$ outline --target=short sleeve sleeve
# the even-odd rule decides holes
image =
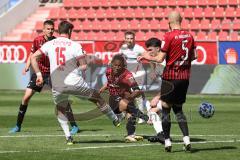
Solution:
[[[45,55],[48,56],[49,49],[52,48],[48,46],[50,46],[50,44],[48,41],[47,43],[43,44],[39,50]]]
[[[162,43],[161,46],[161,50],[164,52],[168,52],[169,51],[170,43],[171,42],[170,37],[168,33],[166,33],[163,37]]]

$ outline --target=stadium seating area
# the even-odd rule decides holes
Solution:
[[[122,40],[124,31],[129,30],[135,30],[137,40],[145,40],[153,35],[161,38],[164,32],[168,31],[168,26],[167,17],[166,17],[171,10],[176,10],[181,11],[182,15],[184,18],[182,25],[183,28],[190,31],[194,35],[197,40],[240,40],[240,3],[239,5],[240,0],[167,0],[106,0],[64,0],[62,7],[52,7],[47,18],[53,19],[58,24],[60,20],[66,19],[71,21],[75,26],[73,34],[73,39],[78,40]],[[39,33],[42,28],[42,21],[38,21],[35,26],[35,28]],[[23,39],[28,39],[25,37],[32,37],[32,32],[27,35],[22,34]]]

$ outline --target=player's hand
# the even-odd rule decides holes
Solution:
[[[159,98],[161,97],[157,96],[156,96],[151,100],[150,105],[152,107],[157,107],[158,101],[159,103]]]
[[[22,71],[22,75],[26,75],[26,72],[30,71],[29,70],[29,68],[24,68]]]
[[[133,101],[134,100],[130,93],[128,92],[124,92],[124,98],[128,100],[129,101]]]
[[[137,58],[138,63],[139,62],[141,62],[144,58],[145,57],[139,56]]]
[[[36,83],[37,86],[42,86],[43,84],[43,77],[41,76],[37,76]]]

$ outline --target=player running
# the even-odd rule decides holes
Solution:
[[[17,119],[16,126],[9,131],[9,133],[13,133],[20,132],[24,117],[28,107],[28,104],[31,98],[35,93],[36,92],[41,92],[42,89],[44,84],[49,85],[51,88],[50,79],[50,66],[48,56],[47,58],[44,54],[38,61],[39,68],[41,73],[43,77],[43,85],[39,86],[38,87],[35,83],[37,77],[35,73],[32,74],[31,79],[27,86],[25,93],[22,99],[22,101],[19,107],[19,110]],[[43,44],[56,38],[53,36],[54,30],[54,22],[50,20],[46,20],[43,24],[43,35],[41,35],[35,38],[33,42],[30,55],[36,52]],[[71,108],[69,108],[70,112],[68,112],[68,118],[72,127],[71,134],[76,134],[79,130],[79,128],[76,123],[73,117],[73,115],[71,111]],[[26,65],[22,73],[23,73],[24,76],[29,70],[30,66],[30,57],[29,55],[28,61],[27,59]]]
[[[114,112],[114,113],[118,115],[120,119],[123,119],[123,111],[131,115],[128,117],[126,126],[127,132],[128,135],[125,138],[126,142],[134,142],[139,140],[143,140],[143,138],[144,137],[135,135],[136,125],[136,118],[141,118],[146,121],[148,121],[148,116],[143,114],[138,108],[136,108],[134,103],[134,99],[142,95],[143,92],[140,89],[131,72],[126,69],[125,60],[125,59],[122,54],[116,54],[113,58],[111,62],[111,67],[107,68],[106,72],[107,82],[100,90],[100,93],[107,89],[108,89],[110,95],[109,99],[109,103]]]
[[[141,54],[145,52],[145,49],[141,46],[135,43],[135,33],[131,31],[127,31],[126,33],[125,31],[125,42],[121,47],[119,51],[119,53],[121,53],[125,56],[127,64],[128,64],[127,66],[128,70],[132,73],[135,79],[137,80],[138,84],[138,85],[143,84],[144,84],[144,80],[143,75],[141,72],[142,68],[142,65],[139,65],[138,61],[137,63],[137,57],[141,55]],[[146,100],[144,95],[141,96],[137,97],[136,98],[136,102],[139,109],[143,112],[149,108],[150,108],[149,104],[151,104]],[[145,122],[141,119],[139,119],[138,123],[142,123]]]
[[[83,97],[87,97],[91,101],[96,104],[102,113],[106,114],[107,117],[112,120],[115,126],[119,126],[120,124],[117,117],[114,113],[111,108],[104,100],[96,90],[90,88],[83,78],[81,72],[86,69],[87,65],[86,62],[85,55],[80,44],[71,40],[70,39],[72,31],[74,26],[70,22],[66,21],[62,21],[58,27],[59,37],[53,40],[46,43],[37,51],[31,57],[31,63],[34,70],[37,76],[36,82],[38,86],[43,84],[43,76],[40,71],[37,59],[44,55],[48,56],[50,61],[50,67],[52,87],[53,100],[56,105],[57,111],[57,118],[65,134],[67,140],[67,144],[69,145],[73,144],[73,139],[69,131],[68,120],[66,114],[68,107],[69,101],[68,99],[69,95],[74,95],[79,98]]]
[[[184,149],[187,151],[191,151],[191,146],[188,127],[187,120],[183,112],[182,108],[184,103],[185,103],[189,82],[191,65],[191,61],[197,58],[197,55],[195,49],[195,44],[193,36],[188,32],[181,29],[182,18],[179,12],[173,11],[168,15],[169,26],[172,31],[165,33],[163,43],[160,51],[157,56],[151,56],[151,52],[144,53],[143,55],[138,58],[139,60],[144,59],[151,61],[158,62],[162,63],[165,58],[166,60],[166,66],[163,72],[163,80],[170,83],[174,86],[173,91],[167,94],[161,96],[162,104],[162,122],[164,134],[165,142],[165,151],[170,152],[172,147],[170,136],[171,121],[170,112],[172,107],[178,123],[183,135]],[[166,88],[166,83],[162,83],[161,92]]]

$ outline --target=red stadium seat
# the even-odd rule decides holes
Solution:
[[[144,19],[140,21],[140,29],[143,30],[149,30],[150,28],[150,24],[149,26],[150,22],[150,21],[146,19]]]
[[[78,33],[76,32],[72,32],[71,39],[75,40],[79,40],[81,38],[78,37]]]
[[[197,35],[197,40],[206,40],[206,32],[198,32]]]
[[[150,21],[150,29],[155,30],[159,30],[160,26],[160,22],[158,20],[154,19]]]
[[[225,11],[225,17],[235,17],[235,8],[233,7],[227,7]]]
[[[183,19],[182,22],[181,27],[182,25],[182,29],[187,30],[189,29],[189,20],[185,19]]]
[[[76,13],[78,13],[77,10],[72,8],[73,9],[69,9],[67,12],[69,18],[72,19],[78,19],[79,15]]]
[[[138,32],[136,32],[136,40],[145,40],[145,33],[140,31]]]
[[[136,19],[134,19],[130,21],[130,28],[128,29],[134,30],[138,30],[139,28],[139,21]]]
[[[116,34],[116,40],[118,41],[122,41],[124,38],[124,32],[118,31],[120,32],[116,32],[115,36]]]
[[[73,7],[73,3],[72,0],[64,0],[63,2],[63,6],[67,8]]]
[[[59,8],[54,8],[50,10],[49,17],[51,19],[58,19],[59,17]]]
[[[228,40],[228,33],[224,31],[220,32],[219,33],[218,39],[221,40]]]
[[[228,0],[228,4],[232,6],[238,6],[239,2],[238,0]]]
[[[32,39],[31,33],[22,33],[21,36],[21,40],[26,41],[32,40],[31,37]]]
[[[43,28],[43,22],[41,21],[37,21],[35,26],[35,30],[42,30]]]
[[[240,7],[237,7],[236,9],[236,13],[235,15],[238,19],[240,16]]]
[[[96,17],[99,18],[105,18],[106,16],[106,12],[105,11],[107,10],[100,8],[95,11],[96,13]],[[109,16],[110,16],[110,15],[109,14]]]
[[[177,1],[175,0],[167,0],[169,1],[164,1],[166,2],[168,6],[177,6]]]
[[[147,7],[148,8],[144,9],[144,17],[152,18],[154,15],[154,13],[153,8]]]
[[[169,28],[168,24],[168,20],[164,19],[163,18],[160,22],[160,30],[166,30],[166,32]]]
[[[194,8],[193,13],[194,11],[194,17],[197,18],[202,18],[204,16],[203,13],[203,8],[197,7],[199,8]]]
[[[135,10],[132,8],[128,7],[125,11],[124,14],[125,18],[134,18],[135,16]]]
[[[240,29],[240,19],[236,19],[238,20],[234,20],[233,23],[233,30],[239,31]]]
[[[218,18],[223,18],[224,16],[224,8],[222,7],[216,7],[214,11],[215,13],[215,17]]]
[[[200,24],[200,29],[205,30],[209,30],[210,26],[209,27],[210,23],[209,19],[203,19]]]
[[[224,20],[223,20],[221,24],[222,24],[221,27],[222,30],[230,30],[232,27],[232,22],[228,19]]]
[[[94,9],[90,8],[85,10],[83,10],[87,13],[84,15],[88,18],[95,18],[96,17],[96,13]]]
[[[78,20],[76,20],[72,22],[74,26],[74,30],[78,31],[82,30],[83,26],[83,24]]]
[[[215,29],[219,30],[221,27],[220,20],[218,19],[213,19],[211,22],[211,29]]]
[[[156,17],[162,18],[163,10],[164,9],[158,7],[154,9],[154,13],[156,19]],[[166,16],[165,14],[164,16]]]
[[[159,31],[155,33],[155,37],[161,40],[162,40],[165,33],[163,32],[162,32]]]
[[[193,19],[192,21],[191,19],[190,25],[190,29],[193,30],[199,30],[199,25],[200,23],[198,19]]]
[[[155,37],[155,33],[153,32],[146,32],[145,37],[147,39],[154,37]]]
[[[190,1],[185,1],[181,0],[177,2],[178,4],[178,6],[183,7],[189,6],[188,2]]]
[[[230,32],[229,39],[233,41],[235,41],[240,40],[238,32],[232,31],[234,32]]]
[[[207,36],[208,36],[207,39],[210,40],[217,40],[217,33],[213,31],[212,31],[210,32],[209,32]]]
[[[73,2],[72,2],[74,7],[79,8],[83,6],[83,1],[79,0],[73,0]]]
[[[144,12],[143,8],[138,8],[140,7],[136,8],[134,11],[135,13],[135,17],[142,18],[144,17]]]
[[[185,8],[184,11],[184,17],[187,18],[192,18],[193,16],[193,12],[194,14],[193,9],[194,8]]]
[[[204,10],[204,16],[207,18],[213,18],[214,16],[214,12],[212,7],[206,7]]]
[[[226,7],[228,4],[228,0],[218,0],[219,5],[222,6]]]

